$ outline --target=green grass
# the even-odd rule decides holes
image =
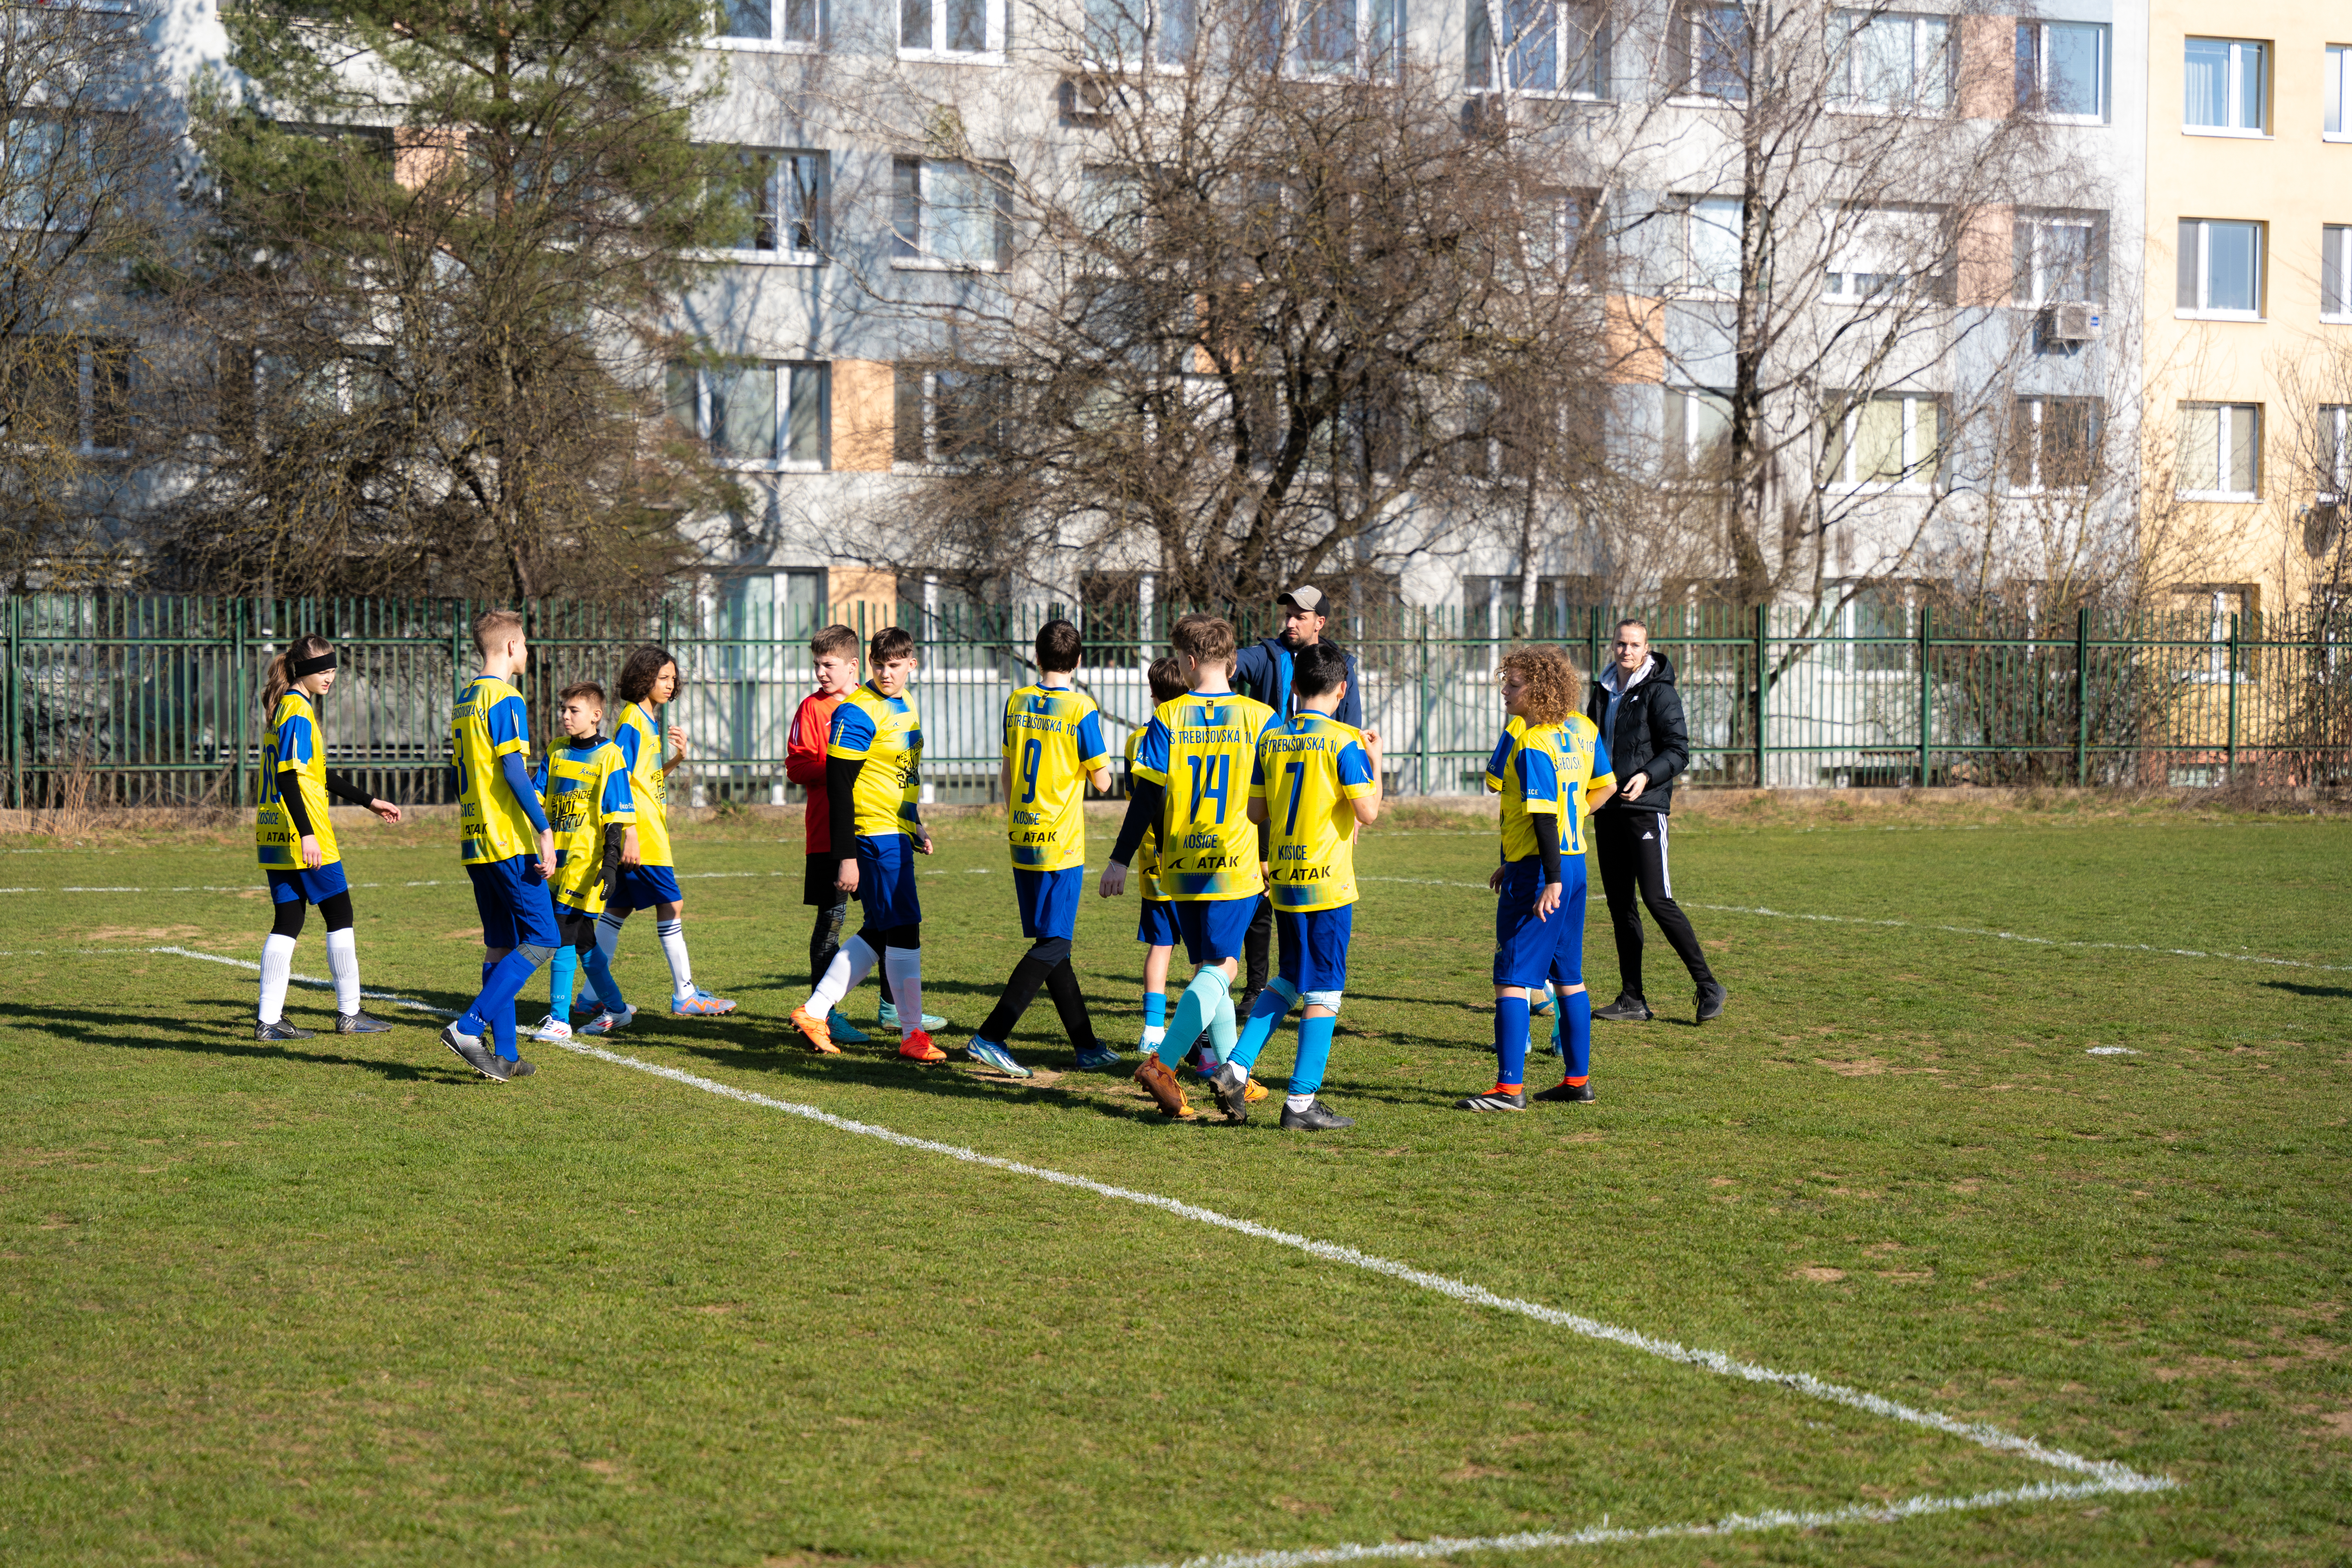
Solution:
[[[247,849],[231,837],[16,847],[4,859],[0,967],[0,1561],[14,1563],[1116,1563],[1286,1546],[1690,1521],[2063,1479],[1945,1437],[1661,1362],[1130,1205],[887,1144],[548,1048],[538,1078],[501,1089],[467,1075],[415,1012],[394,1035],[255,1045],[249,972],[142,951],[162,944],[252,959],[268,920]],[[1672,954],[1654,944],[1650,990],[1670,1016],[1598,1030],[1595,1106],[1473,1119],[1446,1107],[1489,1080],[1487,825],[1429,815],[1367,834],[1349,996],[1325,1097],[1360,1127],[1323,1138],[1161,1121],[1124,1079],[906,1068],[870,1047],[828,1062],[778,1045],[805,984],[798,838],[751,822],[681,829],[688,902],[698,979],[745,1006],[716,1024],[647,1016],[615,1044],[635,1057],[889,1128],[1195,1203],[1652,1333],[1833,1379],[2172,1478],[2180,1489],[1876,1525],[1458,1560],[1494,1563],[2352,1563],[2352,1388],[2345,1226],[2352,1056],[2351,824],[2323,819],[1944,811],[1678,816],[1675,889],[1688,902],[1913,923],[1825,923],[1693,909],[1734,1001],[1723,1021],[1694,1028]],[[475,915],[445,829],[348,831],[367,984],[455,1007],[475,989]],[[1022,949],[996,836],[970,822],[944,826],[927,901],[926,998],[959,1047]],[[1105,1032],[1131,1042],[1139,1016],[1132,903],[1088,903],[1077,957]],[[1937,926],[2288,959],[2315,969],[1995,940]],[[621,972],[635,1000],[657,999],[664,975],[650,931],[632,927]],[[1068,1060],[1043,997],[1013,1048],[1048,1070]],[[330,994],[297,986],[289,1016],[331,1027]],[[1608,996],[1614,956],[1596,920],[1588,969]],[[296,969],[325,973],[315,916]]]

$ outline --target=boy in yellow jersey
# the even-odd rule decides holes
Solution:
[[[1087,784],[1107,791],[1111,774],[1095,701],[1073,689],[1083,649],[1078,627],[1057,618],[1040,627],[1034,648],[1038,680],[1010,694],[1004,712],[1000,770],[1014,888],[1024,931],[1034,946],[1018,963],[1000,999],[966,1047],[971,1058],[1017,1079],[1032,1076],[1004,1045],[1043,984],[1049,992],[1075,1050],[1078,1068],[1097,1070],[1118,1062],[1118,1054],[1098,1044],[1070,958],[1086,858],[1083,806]]]
[[[1259,740],[1249,820],[1268,826],[1269,890],[1280,942],[1279,973],[1260,994],[1237,1045],[1212,1079],[1220,1105],[1233,1123],[1246,1121],[1248,1074],[1274,1030],[1294,1004],[1304,1003],[1296,1058],[1280,1125],[1286,1130],[1324,1131],[1354,1125],[1317,1100],[1345,987],[1347,953],[1357,892],[1351,853],[1359,826],[1377,820],[1381,803],[1381,759],[1377,737],[1339,722],[1334,714],[1348,692],[1348,659],[1338,648],[1319,643],[1297,648],[1292,665],[1297,713]]]
[[[617,746],[601,735],[605,691],[593,681],[567,687],[559,695],[559,724],[567,740],[551,752],[536,777],[555,837],[557,869],[552,890],[562,943],[551,962],[551,1009],[531,1037],[547,1044],[569,1040],[576,967],[584,962],[603,1006],[583,1033],[606,1034],[634,1018],[594,939],[598,921],[624,856],[635,848],[635,817],[626,760]]]
[[[1173,949],[1179,939],[1172,904],[1166,899],[1159,879],[1159,847],[1156,824],[1145,830],[1132,870],[1139,881],[1140,911],[1136,940],[1147,948],[1144,974],[1144,1026],[1139,1046],[1146,1053],[1155,1053],[1166,1032],[1166,979]],[[1152,662],[1148,672],[1154,709],[1184,697],[1188,689],[1181,661],[1172,652]],[[1137,786],[1137,755],[1149,724],[1131,730],[1124,752],[1130,797]]]
[[[1476,1111],[1524,1110],[1530,992],[1552,984],[1567,1026],[1568,1077],[1537,1099],[1587,1101],[1591,1009],[1580,972],[1586,896],[1582,819],[1614,790],[1612,770],[1596,725],[1576,710],[1578,674],[1566,654],[1555,647],[1533,646],[1516,649],[1497,670],[1509,720],[1486,770],[1487,788],[1501,795],[1501,862],[1489,880],[1498,898],[1495,957],[1496,1082],[1491,1090],[1456,1101],[1456,1108]]]
[[[460,783],[461,856],[473,886],[484,937],[483,989],[463,1015],[442,1030],[442,1042],[481,1074],[501,1083],[536,1070],[517,1054],[514,1002],[526,983],[560,942],[549,885],[555,872],[553,837],[528,771],[529,723],[523,699],[511,682],[528,660],[522,617],[510,610],[490,610],[476,619],[473,634],[483,662],[480,673],[460,695],[453,711],[451,757]],[[483,1047],[484,1035],[494,1036],[495,1054]]]
[[[623,854],[618,881],[607,890],[606,909],[599,923],[596,942],[608,964],[615,952],[624,922],[636,908],[654,910],[656,932],[673,980],[672,1016],[717,1017],[734,1011],[737,1004],[696,987],[683,931],[683,898],[677,882],[667,822],[667,775],[685,761],[688,737],[680,727],[661,728],[656,715],[676,694],[679,678],[675,658],[661,647],[645,646],[631,651],[615,683],[624,705],[613,736],[628,765],[636,813],[637,847]],[[606,1014],[612,1014],[616,997],[600,996]]]
[[[269,886],[274,924],[264,942],[255,1028],[257,1041],[287,1041],[312,1037],[285,1021],[283,1010],[294,952],[309,905],[317,904],[326,926],[326,947],[337,997],[337,1034],[384,1033],[390,1026],[363,1013],[351,895],[329,811],[330,797],[365,806],[387,822],[401,820],[400,807],[361,790],[341,772],[326,768],[316,706],[334,686],[337,666],[335,651],[322,636],[298,637],[271,661],[264,686],[270,727],[263,742],[259,807],[257,813],[257,853]]]
[[[926,1063],[947,1059],[928,1034],[921,1008],[919,905],[913,856],[932,853],[932,842],[919,817],[921,733],[919,716],[905,691],[919,664],[911,634],[895,626],[875,633],[868,642],[870,679],[835,709],[828,744],[826,788],[837,886],[859,897],[865,921],[860,931],[843,945],[807,1002],[791,1018],[815,1051],[835,1054],[827,1023],[832,1011],[879,960],[891,983],[901,1032],[900,1058]]]
[[[1174,640],[1192,687],[1190,696],[1158,708],[1137,752],[1136,789],[1100,888],[1103,897],[1123,894],[1129,868],[1146,829],[1157,826],[1160,847],[1160,879],[1197,971],[1155,1056],[1148,1053],[1135,1076],[1168,1117],[1192,1115],[1172,1068],[1205,1029],[1222,1060],[1237,1042],[1230,987],[1264,884],[1247,806],[1260,736],[1278,720],[1272,708],[1234,692],[1230,685],[1236,647],[1232,625],[1215,616],[1188,616],[1177,624]]]

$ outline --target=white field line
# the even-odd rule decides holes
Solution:
[[[2286,960],[2261,955],[2160,947],[2154,944],[2055,939],[1982,928],[1885,919],[1801,913],[1759,907],[1722,906],[1681,900],[1688,907],[1714,911],[1817,923],[1836,923],[1929,931],[2053,948],[2131,952],[2337,973],[2352,972],[2352,966]]]
[[[1182,1568],[1278,1568],[1353,1561],[1429,1558],[1471,1550],[1503,1552],[1894,1521],[1927,1515],[2108,1494],[2158,1492],[2176,1486],[2168,1478],[2142,1474],[2116,1461],[2092,1459],[1984,1423],[1973,1423],[1804,1373],[1780,1371],[1517,1298],[1346,1247],[1286,1232],[1178,1200],[891,1131],[574,1040],[558,1043],[568,1051],[744,1103],[785,1112],[841,1131],[1156,1210],[1373,1273],[1471,1305],[1518,1315],[1589,1338],[1741,1381],[1779,1387],[1806,1397],[1952,1436],[1991,1452],[2014,1456],[2085,1479],[1948,1498],[1926,1493],[1893,1503],[1812,1512],[1772,1510],[1701,1524],[1526,1533],[1499,1537],[1349,1545],[1190,1560]],[[143,950],[257,971],[258,963],[173,947]],[[364,991],[362,996],[438,1016],[452,1016],[421,1000]],[[330,983],[296,975],[306,985]]]

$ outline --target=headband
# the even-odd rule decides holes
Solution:
[[[314,657],[294,660],[290,667],[296,679],[301,679],[326,670],[337,668],[337,657],[331,648],[326,652]]]

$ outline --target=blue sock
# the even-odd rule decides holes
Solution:
[[[1565,1060],[1565,1078],[1571,1084],[1582,1084],[1590,1075],[1592,1005],[1589,992],[1580,991],[1563,996],[1561,1010],[1566,1016],[1567,1026]]]
[[[568,1023],[571,1015],[578,959],[577,951],[568,942],[557,948],[550,964],[551,981],[551,1016],[557,1023]]]
[[[1162,991],[1146,992],[1143,998],[1144,1011],[1144,1023],[1147,1027],[1161,1027],[1166,1024],[1167,1004],[1166,993]]]
[[[1181,1061],[1189,1048],[1216,1016],[1220,1001],[1229,1007],[1228,984],[1221,971],[1212,965],[1201,968],[1181,995],[1174,1018],[1157,1051],[1161,1062],[1172,1070]]]
[[[1306,1095],[1310,1097],[1319,1089],[1327,1065],[1336,1027],[1336,1016],[1304,1016],[1299,1026],[1297,1051],[1288,1091],[1292,1096]]]
[[[1530,1012],[1527,999],[1523,996],[1499,998],[1496,1005],[1496,1047],[1498,1064],[1497,1085],[1523,1086],[1530,1023]]]
[[[492,965],[484,988],[459,1024],[462,1032],[478,1036],[488,1031],[494,1035],[500,1057],[510,1060],[516,1058],[514,1002],[537,969],[539,964],[517,949]]]
[[[604,1008],[615,1013],[623,1012],[626,1005],[619,987],[609,968],[609,961],[599,947],[593,945],[581,958]]]
[[[1296,994],[1288,982],[1277,977],[1269,982],[1257,996],[1245,1027],[1241,1032],[1237,1045],[1225,1059],[1238,1062],[1246,1068],[1253,1068],[1263,1049],[1296,999]]]

